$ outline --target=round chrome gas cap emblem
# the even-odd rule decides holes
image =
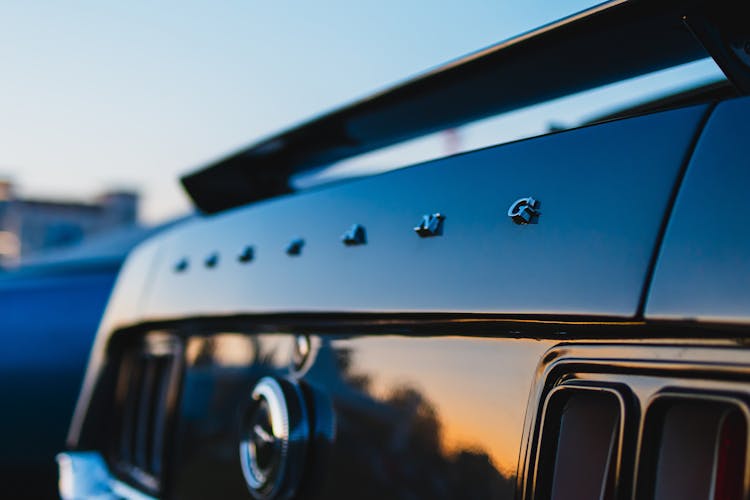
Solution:
[[[304,400],[298,386],[289,380],[265,377],[256,384],[252,391],[249,404],[242,422],[239,450],[243,473],[251,494],[257,499],[285,498],[293,496],[303,472],[309,429]]]

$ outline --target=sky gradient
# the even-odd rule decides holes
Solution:
[[[25,2],[12,0],[0,3],[0,61],[3,73],[0,96],[0,174],[19,183],[22,195],[86,198],[113,187],[137,188],[143,193],[142,216],[152,223],[187,211],[190,206],[178,183],[178,177],[232,151],[310,117],[397,82],[442,63],[598,3],[580,0],[551,1],[527,0],[443,2],[381,0],[377,2],[328,1],[308,2],[274,1],[155,2],[45,1]],[[717,73],[714,66],[695,64],[680,73],[661,77],[664,89],[685,78],[706,79]],[[507,139],[497,132],[502,123],[486,131],[468,129],[461,138],[469,148]],[[513,131],[539,129],[539,109],[518,115]],[[375,163],[397,161],[400,154],[376,158]],[[616,88],[601,103],[622,92]],[[568,109],[581,111],[574,101]]]

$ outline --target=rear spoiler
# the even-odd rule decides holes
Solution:
[[[454,61],[387,90],[324,115],[255,144],[182,178],[182,183],[199,210],[212,213],[290,192],[289,179],[292,175],[413,138],[487,117],[695,60],[711,55],[742,94],[750,93],[750,44],[743,21],[748,21],[746,1],[686,0],[614,0]]]

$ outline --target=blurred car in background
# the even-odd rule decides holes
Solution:
[[[169,223],[151,228],[132,226],[91,238],[78,245],[30,256],[17,267],[0,271],[0,337],[3,347],[0,351],[0,400],[5,402],[0,417],[0,482],[4,498],[52,498],[56,497],[57,477],[54,456],[63,443],[94,336],[119,270],[129,251],[141,241],[174,224]]]

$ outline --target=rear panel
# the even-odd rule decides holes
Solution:
[[[638,308],[659,232],[674,189],[708,107],[698,106],[577,129],[446,158],[403,170],[264,203],[209,218],[174,231],[162,243],[161,256],[142,313],[147,318],[246,313],[323,312],[443,312],[634,317]],[[507,214],[517,200],[529,197],[536,199],[538,213],[529,224],[518,224]],[[439,235],[418,235],[414,229],[428,216],[440,214]],[[355,224],[361,224],[367,237],[363,245],[345,245],[340,238]],[[290,243],[303,243],[295,255],[288,254]],[[240,258],[248,246],[254,250],[251,261]]]
[[[303,498],[582,498],[675,498],[690,493],[697,498],[747,498],[748,413],[750,364],[741,324],[653,322],[643,317],[644,297],[673,200],[710,107],[699,106],[612,122],[479,151],[218,215],[179,228],[141,250],[118,288],[129,300],[114,301],[102,327],[70,436],[71,448],[101,452],[116,483],[168,498],[259,498],[281,491]],[[262,384],[270,395],[276,386],[289,406],[284,450],[275,447],[272,409],[263,409],[257,391]],[[160,353],[168,345],[169,378],[141,384],[117,374]],[[138,457],[138,441],[122,437],[129,428],[164,437],[150,443],[159,453]],[[528,224],[519,224],[511,208],[524,196],[538,200]],[[702,138],[685,178],[691,181],[696,161],[708,154]],[[247,487],[257,477],[268,479],[266,494]],[[656,291],[666,256],[662,251],[657,270]],[[145,398],[130,397],[138,387]],[[133,302],[133,287],[142,292]]]

